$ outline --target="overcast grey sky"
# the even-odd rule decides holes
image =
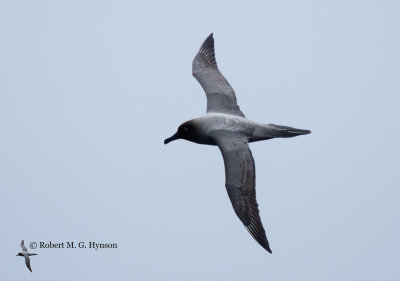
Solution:
[[[400,48],[399,1],[39,1],[3,1],[0,6],[0,160],[1,280],[230,280],[234,281],[327,280],[399,280],[400,192],[399,166]],[[180,123],[205,113],[206,96],[191,74],[191,63],[202,42],[213,31],[217,60],[220,69],[235,90],[240,107],[249,119],[313,130],[311,135],[260,142],[251,145],[257,168],[257,195],[261,216],[274,254],[269,254],[252,239],[234,213],[225,190],[223,161],[218,148],[178,141],[165,146],[163,140],[173,134]],[[28,244],[32,241],[89,241],[118,243],[118,249],[35,249],[39,255],[31,258],[32,274],[27,270],[22,257],[16,257],[22,238]]]

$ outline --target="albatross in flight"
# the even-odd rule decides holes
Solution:
[[[192,73],[205,91],[207,99],[207,110],[206,115],[185,122],[179,126],[177,132],[169,138],[165,139],[165,144],[178,139],[183,139],[200,144],[218,146],[222,154],[225,166],[226,188],[234,210],[237,215],[253,238],[268,252],[272,253],[262,224],[256,199],[255,182],[255,164],[248,143],[275,138],[285,138],[308,134],[310,130],[303,130],[285,126],[259,123],[246,119],[238,105],[234,91],[228,82],[218,69],[215,57],[213,34],[210,34],[201,47],[193,61],[192,68]]]
[[[24,245],[24,241],[23,239],[20,245],[22,249],[22,252],[20,252],[16,255],[19,256],[23,256],[25,259],[25,263],[28,269],[32,272],[32,270],[30,264],[30,260],[29,256],[38,255],[34,253],[28,253],[26,246]]]

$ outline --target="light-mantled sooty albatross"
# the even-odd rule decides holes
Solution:
[[[237,104],[235,92],[219,70],[215,58],[213,34],[210,34],[201,47],[193,61],[192,68],[192,73],[205,91],[207,98],[207,110],[206,115],[185,122],[179,126],[177,132],[169,138],[165,139],[165,144],[178,139],[183,139],[200,144],[218,146],[222,154],[225,166],[226,188],[234,210],[237,215],[253,238],[268,252],[272,253],[261,220],[256,199],[255,182],[255,164],[248,143],[275,138],[286,138],[309,134],[309,130],[296,129],[292,127],[259,123],[246,119],[244,115]]]
[[[25,263],[28,269],[32,272],[32,270],[30,264],[30,260],[29,256],[38,255],[35,253],[29,253],[27,250],[26,246],[24,244],[24,239],[20,244],[20,245],[22,249],[22,252],[20,252],[16,255],[19,256],[23,256],[25,259]]]

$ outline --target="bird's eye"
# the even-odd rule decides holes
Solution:
[[[182,127],[182,130],[186,132],[188,131],[187,127]]]

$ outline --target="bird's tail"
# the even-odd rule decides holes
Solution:
[[[301,135],[310,134],[311,132],[310,130],[306,130],[293,128],[292,127],[269,124],[273,129],[274,127],[273,134],[275,138],[286,138],[293,137]]]

